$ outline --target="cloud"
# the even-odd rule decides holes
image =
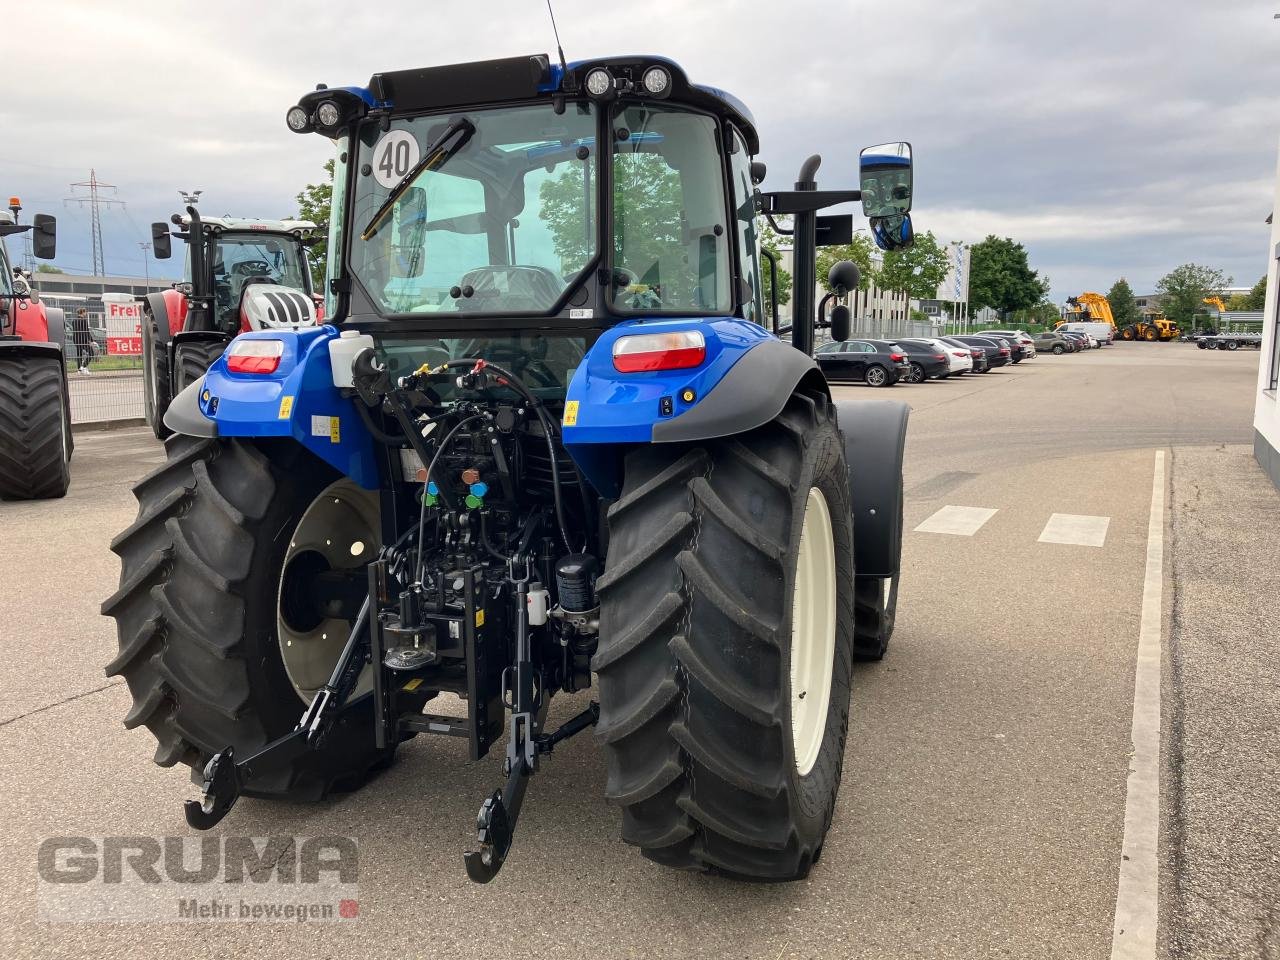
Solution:
[[[860,145],[905,137],[916,146],[918,224],[943,238],[977,241],[991,232],[1021,240],[1059,298],[1127,276],[1136,288],[1151,288],[1162,273],[1187,260],[1218,266],[1247,283],[1265,271],[1276,158],[1274,91],[1280,83],[1272,5],[1256,2],[1045,0],[906,0],[893,4],[806,0],[786,3],[654,0],[601,6],[584,0],[555,0],[562,40],[570,59],[640,51],[672,55],[696,81],[721,86],[746,101],[758,119],[770,188],[787,188],[807,154],[823,154],[822,185],[852,186]],[[130,205],[104,214],[109,270],[140,273],[147,224],[177,210],[178,188],[204,188],[206,209],[244,215],[287,216],[302,185],[317,178],[329,151],[322,138],[292,136],[282,123],[285,109],[316,83],[362,83],[375,71],[555,50],[545,8],[532,0],[488,2],[386,0],[370,7],[233,0],[211,5],[135,0],[127,5],[83,0],[50,0],[7,12],[8,34],[40,41],[9,46],[0,122],[11,134],[0,147],[1,187],[60,217],[60,262],[77,269],[89,266],[87,211],[61,201],[92,166]]]

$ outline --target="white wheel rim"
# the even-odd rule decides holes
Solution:
[[[277,628],[282,661],[291,683],[300,697],[308,703],[328,680],[349,636],[351,623],[342,619],[324,618],[315,624],[292,625],[287,621],[282,606],[284,580],[295,557],[313,551],[320,554],[332,570],[346,570],[364,566],[376,557],[379,546],[380,512],[376,494],[361,488],[349,479],[342,479],[330,485],[312,501],[298,522],[286,554],[277,591]],[[371,689],[371,675],[367,666],[353,696]]]
[[[796,768],[801,776],[807,775],[816,764],[824,737],[830,701],[835,649],[836,619],[836,570],[831,519],[826,499],[815,486],[809,491],[801,533],[793,594],[791,653],[790,661],[791,727]]]
[[[878,368],[872,368],[868,375],[869,381],[874,385],[878,385],[884,378],[884,372]]]

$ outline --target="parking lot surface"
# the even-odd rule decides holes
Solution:
[[[1166,568],[1165,615],[1171,651],[1194,638],[1195,652],[1165,674],[1170,703],[1183,704],[1185,723],[1164,726],[1171,776],[1162,807],[1162,936],[1165,949],[1189,956],[1266,956],[1265,910],[1254,909],[1265,863],[1250,864],[1197,798],[1238,804],[1231,823],[1275,824],[1275,794],[1240,787],[1255,753],[1266,753],[1261,724],[1245,725],[1232,770],[1222,769],[1221,711],[1249,718],[1248,704],[1230,701],[1235,665],[1212,651],[1275,633],[1276,608],[1187,623],[1216,567],[1186,588],[1168,570],[1186,570],[1196,522],[1221,564],[1250,522],[1197,513],[1192,492],[1223,470],[1248,475],[1256,509],[1274,509],[1275,496],[1237,445],[1249,442],[1256,355],[1207,352],[1174,344],[1124,344],[1075,356],[1045,356],[983,376],[876,391],[844,386],[851,395],[908,401],[913,409],[907,452],[904,561],[897,629],[886,660],[858,670],[843,784],[821,863],[801,884],[756,886],[660,869],[619,841],[619,814],[603,801],[604,759],[588,735],[557,748],[531,786],[512,857],[488,887],[467,883],[460,856],[472,841],[476,808],[500,778],[498,758],[471,765],[457,740],[422,737],[403,745],[396,764],[357,793],[312,807],[243,800],[216,831],[240,836],[346,834],[360,842],[359,921],[330,924],[47,924],[38,917],[35,862],[40,840],[53,835],[185,835],[180,800],[196,795],[184,768],[156,768],[150,734],[120,726],[131,701],[121,681],[102,675],[117,640],[97,604],[116,589],[119,565],[106,545],[136,514],[129,483],[162,461],[162,448],[141,428],[79,435],[70,494],[63,502],[0,505],[6,548],[0,560],[0,648],[8,665],[0,680],[0,886],[0,950],[9,957],[439,956],[686,957],[1108,957],[1111,951],[1129,766],[1135,664],[1156,450],[1167,451],[1171,479],[1172,566]],[[557,698],[552,714],[564,720],[585,706],[587,695]],[[1231,869],[1242,872],[1229,910],[1216,909]],[[1235,580],[1236,599],[1246,601],[1251,584]]]

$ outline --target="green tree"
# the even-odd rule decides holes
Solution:
[[[1250,304],[1253,301],[1249,293],[1234,293],[1226,301],[1227,311],[1247,311],[1251,309]]]
[[[1158,281],[1156,289],[1161,296],[1161,306],[1165,315],[1183,327],[1194,329],[1197,315],[1206,313],[1204,301],[1205,297],[1218,296],[1233,281],[1218,269],[1196,264],[1188,263],[1175,268]]]
[[[37,273],[50,274],[64,274],[65,271],[51,264],[42,263],[37,265],[36,270]]]
[[[1107,294],[1107,299],[1109,303],[1116,326],[1120,328],[1137,323],[1140,317],[1132,290],[1126,279],[1122,277],[1115,281]]]
[[[323,182],[306,185],[296,197],[298,208],[297,219],[314,222],[318,227],[319,242],[305,249],[315,289],[323,290],[327,261],[327,241],[331,210],[334,169],[334,160],[330,159],[324,166],[327,177]]]
[[[1239,309],[1254,311],[1261,311],[1265,309],[1267,284],[1267,278],[1265,275],[1258,280],[1246,296],[1245,305]]]
[[[974,313],[988,307],[999,311],[1002,321],[1012,311],[1031,308],[1041,301],[1048,291],[1048,282],[1029,266],[1027,254],[1023,245],[1010,239],[988,235],[984,240],[972,246],[969,279],[969,294],[970,308]]]
[[[916,235],[913,245],[905,249],[885,252],[882,265],[876,275],[877,284],[883,289],[905,293],[911,299],[930,299],[936,296],[937,289],[945,281],[949,265],[949,252],[940,246],[931,231]]]
[[[780,238],[767,222],[762,219],[757,221],[759,232],[761,249],[770,251],[779,260],[778,273],[778,304],[783,307],[791,302],[792,276],[781,264],[782,259],[780,245]],[[761,259],[763,301],[767,314],[771,301],[772,279],[768,262]]]
[[[816,278],[821,287],[828,293],[833,292],[828,281],[829,272],[834,264],[843,260],[853,261],[859,267],[860,279],[858,289],[864,291],[868,289],[873,271],[872,258],[873,242],[866,233],[856,233],[848,245],[827,246],[818,248],[816,258]]]

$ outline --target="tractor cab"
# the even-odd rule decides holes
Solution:
[[[171,222],[179,228],[178,237],[187,241],[183,278],[189,296],[210,303],[209,328],[232,334],[254,329],[302,326],[315,323],[321,298],[313,294],[306,247],[315,240],[316,225],[308,221],[281,221],[226,217],[202,217],[191,207],[186,214],[175,214]],[[153,224],[153,242],[158,260],[172,255],[168,224]]]
[[[752,160],[760,147],[754,119],[744,104],[724,91],[690,82],[678,64],[659,57],[623,57],[558,65],[541,55],[376,74],[366,87],[318,88],[288,111],[287,124],[297,133],[320,132],[338,144],[329,243],[330,317],[374,335],[394,375],[409,372],[423,363],[479,356],[507,363],[541,392],[562,396],[590,347],[610,330],[680,318],[732,318],[766,326],[757,219],[760,212],[810,214],[820,205],[859,199],[857,190],[790,207],[786,197],[758,192],[765,166]],[[872,188],[868,198],[881,245],[910,243],[910,152],[893,143],[863,157],[863,175]],[[622,345],[621,350],[651,353],[645,346]],[[841,223],[829,243],[853,228]]]

